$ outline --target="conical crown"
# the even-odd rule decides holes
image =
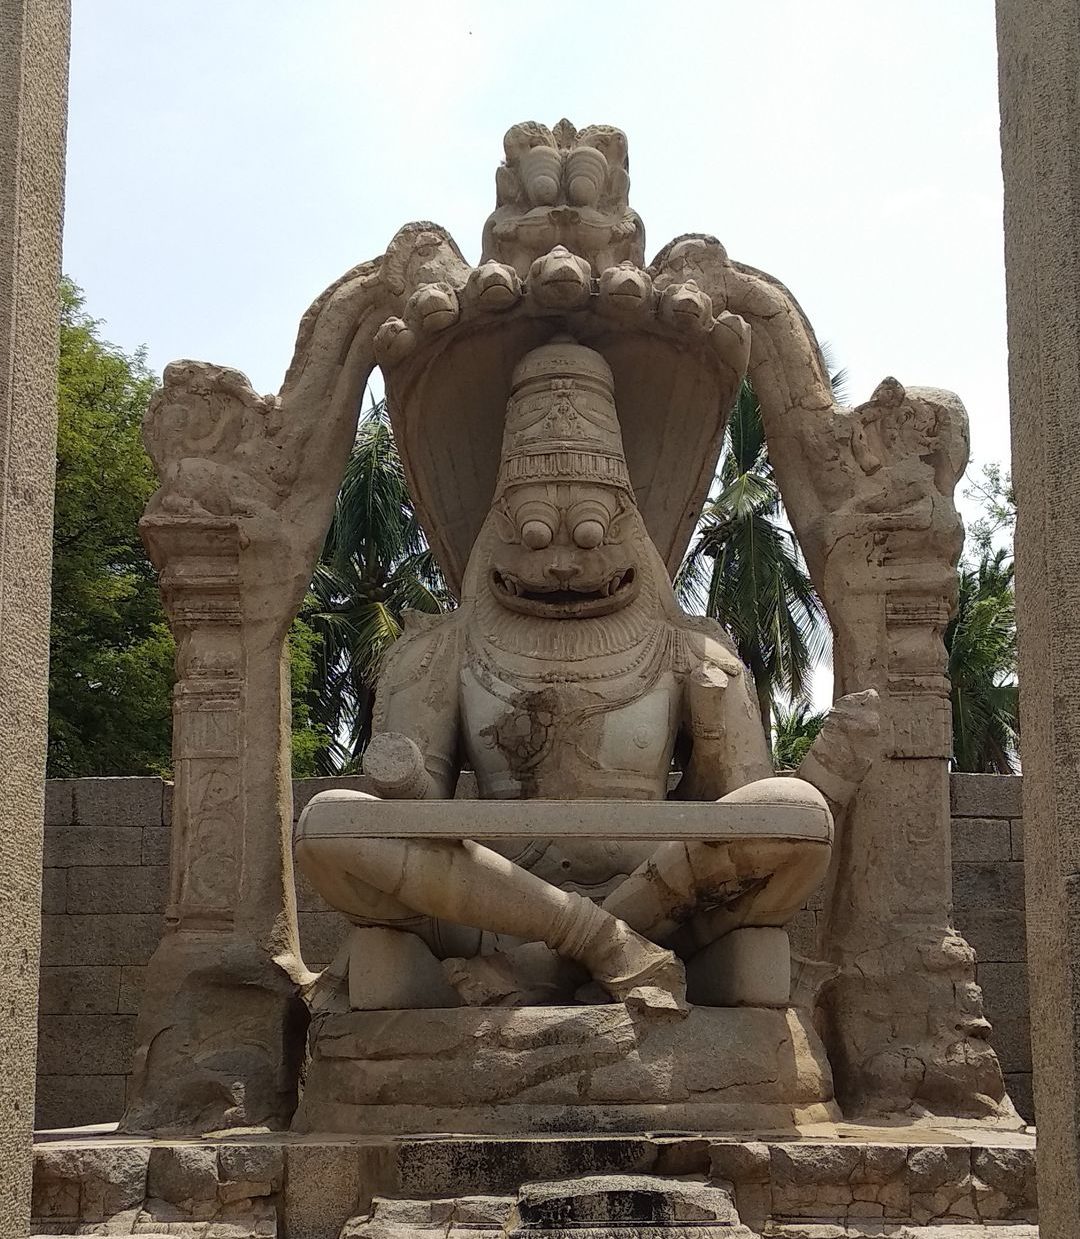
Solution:
[[[510,399],[507,406],[497,493],[512,485],[543,481],[576,481],[619,486],[633,497],[614,400],[614,381],[610,367],[600,354],[567,338],[559,338],[528,353],[513,371]]]

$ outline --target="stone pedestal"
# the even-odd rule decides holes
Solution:
[[[0,1015],[0,1234],[24,1235],[28,1213],[30,1133],[33,1121],[45,759],[46,749],[52,519],[55,466],[58,311],[69,29],[69,12],[66,0],[4,0],[0,5],[0,752]]]
[[[794,1129],[797,1124],[838,1118],[832,1099],[832,1077],[823,1048],[806,1015],[794,1009],[696,1007],[683,1019],[635,1019],[622,1003],[600,1006],[361,1011],[316,1017],[312,1030],[313,1055],[293,1130],[308,1132],[442,1132],[515,1133],[540,1132],[744,1131],[753,1128]]]
[[[1050,0],[1034,7],[1019,0],[997,0],[1004,185],[1013,476],[1017,500],[1016,563],[1024,782],[1024,827],[1034,1095],[1039,1132],[1039,1192],[1043,1210],[1043,1239],[1072,1239],[1080,1218],[1080,889],[1080,774],[1076,739],[1080,723],[1080,577],[1076,565],[1080,518],[1080,195],[1077,149],[1080,131],[1080,13],[1070,0]]]

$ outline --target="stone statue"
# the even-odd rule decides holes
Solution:
[[[970,947],[952,929],[948,842],[949,691],[942,635],[954,609],[962,526],[951,497],[967,457],[966,413],[955,395],[886,380],[854,411],[837,406],[813,331],[792,294],[772,276],[734,261],[713,236],[681,235],[646,265],[642,220],[630,207],[626,136],[614,128],[517,124],[507,134],[480,265],[471,267],[446,231],[426,221],[401,228],[383,255],[346,271],[306,312],[281,393],[259,397],[237,371],[197,362],[174,362],[147,415],[146,440],[162,482],[142,522],[177,642],[173,859],[166,934],[148,970],[126,1128],[189,1132],[252,1124],[341,1131],[734,1130],[848,1116],[955,1116],[1015,1124],[983,1016]],[[411,617],[384,670],[366,771],[372,793],[329,792],[307,807],[295,853],[321,893],[355,925],[336,960],[317,981],[300,961],[292,867],[285,637],[311,575],[353,437],[364,384],[382,366],[394,432],[418,515],[460,606],[444,618]],[[728,413],[745,374],[758,396],[783,500],[834,631],[837,705],[795,777],[775,778],[744,670],[718,627],[680,611],[672,586],[715,473]],[[785,926],[819,883],[825,892],[812,958],[792,960]],[[480,799],[453,799],[463,769],[474,771]],[[299,1111],[298,1088],[309,1011],[311,1054]]]
[[[690,800],[732,799],[740,804],[807,803],[829,813],[823,794],[801,779],[776,780],[745,670],[719,625],[683,614],[637,506],[622,446],[612,372],[600,353],[561,337],[526,354],[513,372],[498,479],[488,516],[472,549],[457,611],[419,624],[396,644],[381,681],[366,769],[382,797],[449,798],[463,762],[475,771],[482,799],[664,800],[675,753],[682,775],[676,794]],[[407,927],[440,952],[478,952],[480,936],[461,935],[462,925],[546,945],[583,965],[610,998],[678,1008],[686,989],[678,957],[690,958],[734,927],[784,926],[824,876],[829,851],[783,838],[660,845],[523,841],[491,849],[466,841],[319,838],[320,801],[316,797],[301,823],[295,854],[325,898],[359,923]],[[813,753],[810,778],[826,754],[845,758],[840,774],[852,792],[872,756],[877,717],[872,693],[845,700]],[[356,793],[355,811],[377,830],[379,800]],[[416,925],[417,912],[450,925]]]

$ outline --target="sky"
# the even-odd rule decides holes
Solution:
[[[144,344],[152,369],[184,356],[235,366],[262,391],[277,391],[289,360],[299,318],[316,295],[347,268],[381,253],[402,223],[428,218],[450,229],[468,260],[477,260],[506,128],[522,120],[617,124],[629,136],[632,204],[645,220],[648,257],[684,231],[717,234],[734,258],[770,272],[790,287],[849,378],[850,401],[864,401],[883,376],[960,392],[971,420],[973,466],[1009,459],[1001,184],[993,0],[656,0],[436,3],[414,0],[74,0],[64,265],[111,340],[129,351]]]

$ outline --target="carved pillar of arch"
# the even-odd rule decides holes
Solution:
[[[231,932],[235,927],[239,896],[239,872],[242,861],[240,740],[242,731],[243,661],[242,614],[240,603],[240,532],[234,520],[218,517],[196,522],[165,519],[145,521],[144,533],[162,567],[161,588],[177,643],[177,678],[174,690],[175,778],[170,886],[165,918],[169,930]]]
[[[289,683],[284,641],[291,615],[252,620],[244,608],[247,538],[236,518],[186,515],[145,517],[141,530],[161,575],[162,594],[177,644],[177,677],[173,703],[175,779],[170,880],[165,934],[150,964],[137,1029],[132,1093],[123,1125],[125,1130],[195,1131],[236,1126],[286,1127],[295,1108],[307,1013],[299,993],[304,974],[299,952],[290,844],[292,814],[288,717]]]
[[[933,389],[907,389],[886,378],[867,403],[851,410],[836,405],[813,330],[791,293],[770,275],[733,262],[715,238],[687,235],[668,246],[653,263],[654,283],[693,279],[712,297],[713,309],[739,313],[752,327],[749,375],[761,406],[769,448],[784,502],[834,631],[835,694],[875,688],[881,697],[883,746],[839,828],[818,943],[820,957],[836,971],[818,998],[840,1101],[849,1115],[919,1113],[1013,1118],[996,1057],[989,1045],[971,949],[952,927],[949,786],[951,715],[943,633],[955,606],[957,565],[964,534],[952,495],[967,462],[967,416],[957,396]]]
[[[823,992],[821,1007],[840,1100],[849,1114],[895,1113],[1011,1117],[999,1065],[988,1043],[980,993],[974,982],[974,954],[952,926],[949,779],[951,712],[944,633],[955,606],[955,566],[963,531],[951,501],[951,489],[963,465],[956,458],[922,519],[894,511],[859,517],[849,514],[809,529],[795,518],[796,526],[825,567],[818,584],[835,629],[834,666],[836,694],[874,686],[881,696],[882,749],[841,826],[819,934],[819,955],[840,970]],[[940,422],[955,424],[964,414],[957,404],[936,408]],[[918,394],[908,391],[900,415],[922,403]]]
[[[301,320],[294,355],[279,396],[258,395],[239,371],[194,360],[169,364],[144,420],[144,439],[162,484],[149,503],[140,528],[160,577],[163,600],[178,645],[173,747],[175,772],[170,890],[166,932],[150,963],[137,1025],[133,1091],[122,1126],[125,1130],[189,1133],[243,1126],[287,1127],[295,1108],[307,1015],[300,990],[310,977],[300,960],[292,863],[291,721],[286,636],[311,580],[355,434],[361,399],[373,366],[375,333],[388,317],[401,313],[420,272],[463,283],[464,260],[450,238],[432,224],[403,227],[383,256],[354,267],[321,294]]]

